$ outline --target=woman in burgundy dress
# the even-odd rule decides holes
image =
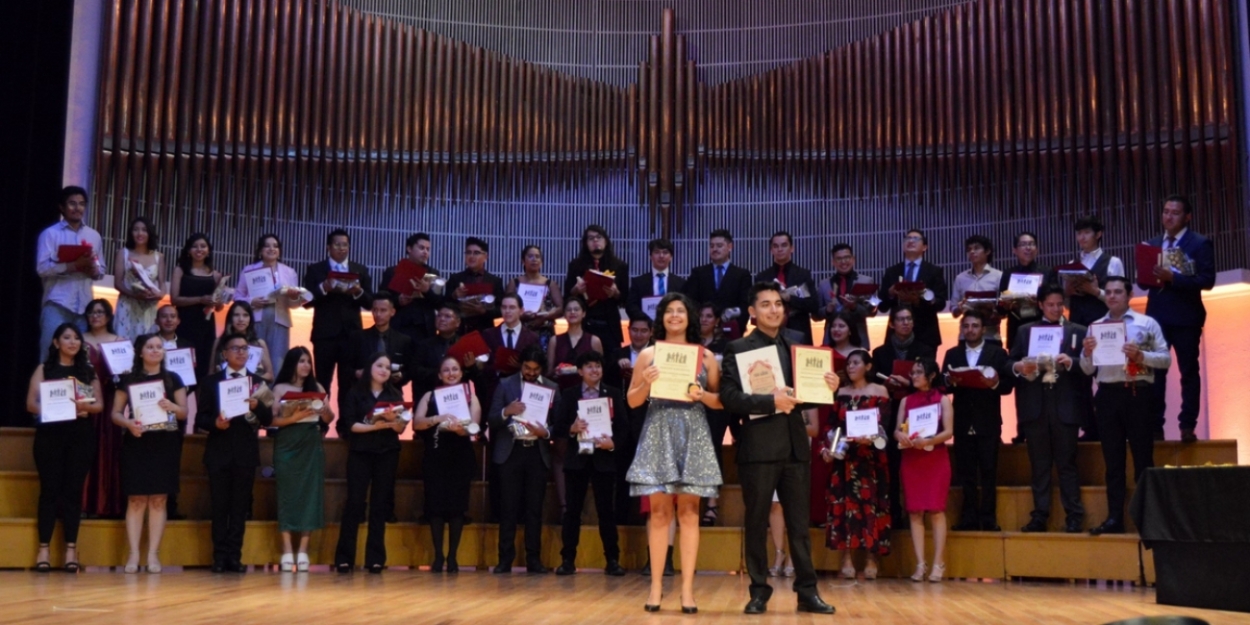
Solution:
[[[852,549],[864,549],[867,553],[864,575],[866,580],[876,579],[878,571],[878,558],[890,553],[889,465],[885,451],[876,447],[871,438],[851,438],[843,460],[836,460],[827,446],[822,447],[821,457],[832,469],[827,486],[827,503],[826,544],[830,549],[842,552],[841,574],[851,580],[857,576],[851,553]],[[840,427],[845,435],[847,411],[878,409],[878,423],[888,423],[891,404],[886,387],[869,381],[872,374],[872,360],[867,350],[855,349],[847,355],[846,371],[848,383],[839,388],[830,416],[818,439],[824,444],[830,431]]]
[[[109,418],[94,420],[97,431],[98,451],[87,478],[87,486],[84,490],[83,513],[89,516],[109,519],[122,517],[126,506],[121,487],[120,457],[124,433],[112,423]],[[88,325],[88,330],[84,335],[88,359],[101,385],[103,396],[97,399],[102,402],[102,414],[111,415],[115,388],[114,376],[109,370],[100,346],[105,343],[131,339],[115,334],[113,308],[107,300],[96,299],[89,302],[84,312]]]
[[[926,569],[924,554],[924,515],[929,512],[934,538],[934,557],[929,582],[941,582],[944,575],[944,553],[947,528],[945,510],[951,479],[951,468],[945,442],[953,437],[953,409],[950,399],[932,386],[939,373],[938,365],[933,358],[919,358],[912,369],[910,377],[915,391],[902,400],[895,437],[902,452],[900,476],[905,505],[909,515],[911,534],[918,565],[911,579],[917,582],[924,581]],[[939,406],[936,433],[931,436],[922,436],[920,419],[928,412],[931,416],[934,406]]]

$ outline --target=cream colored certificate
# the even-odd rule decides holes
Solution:
[[[653,362],[660,370],[659,378],[652,383],[650,393],[651,399],[663,399],[689,402],[689,386],[695,382],[700,368],[703,347],[698,345],[673,343],[659,340],[655,345]]]
[[[834,352],[830,348],[793,345],[791,349],[794,375],[794,397],[802,403],[815,404],[833,404],[833,392],[825,382],[824,375],[834,370]]]

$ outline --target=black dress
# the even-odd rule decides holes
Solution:
[[[147,430],[138,439],[126,429],[120,455],[122,492],[126,496],[159,495],[177,494],[179,489],[181,450],[183,438],[177,430]],[[166,397],[172,401],[175,392],[185,387],[176,373],[168,373],[165,382]],[[141,373],[129,376],[123,382],[122,388],[128,390],[131,385],[161,379],[160,374],[151,375]]]
[[[455,517],[464,515],[469,509],[470,488],[475,469],[475,456],[471,438],[431,427],[420,432],[425,444],[423,459],[424,489],[424,514],[428,517]],[[432,416],[440,414],[433,394],[430,395],[427,414]]]
[[[213,317],[205,317],[204,306],[199,304],[190,306],[177,306],[180,322],[177,336],[191,342],[195,349],[196,365],[195,370],[197,379],[206,379],[212,355],[212,348],[216,339],[216,323]],[[179,293],[181,297],[200,297],[212,294],[216,287],[216,280],[211,276],[198,276],[184,270],[181,280]]]

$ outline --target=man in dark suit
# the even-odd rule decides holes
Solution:
[[[1199,349],[1206,313],[1201,291],[1213,289],[1215,282],[1215,270],[1213,244],[1211,240],[1189,229],[1193,208],[1184,196],[1174,195],[1165,200],[1162,217],[1165,234],[1151,240],[1149,244],[1163,248],[1168,258],[1174,260],[1171,267],[1156,267],[1153,273],[1162,286],[1149,288],[1146,313],[1160,324],[1165,338],[1174,350],[1181,377],[1181,406],[1178,418],[1182,441],[1188,443],[1197,441],[1195,430],[1200,407],[1201,383],[1199,364]],[[1154,391],[1157,397],[1154,436],[1162,440],[1166,406],[1166,372],[1161,372],[1154,378]]]
[[[444,299],[440,289],[434,287],[431,280],[418,280],[413,283],[411,295],[404,291],[395,293],[398,309],[392,323],[395,329],[409,337],[415,344],[435,333],[435,314]],[[409,236],[406,241],[406,260],[424,268],[428,275],[439,275],[439,271],[428,263],[432,250],[429,234],[419,232]],[[396,267],[388,267],[383,273],[377,291],[390,290],[390,284],[395,274]]]
[[[643,302],[645,298],[660,297],[669,292],[681,292],[686,280],[670,271],[674,250],[672,241],[660,238],[648,242],[648,251],[651,264],[650,270],[631,279],[626,307],[626,312],[631,319],[644,314],[654,320],[654,313],[649,314],[644,311]]]
[[[577,294],[587,299],[588,307],[583,325],[586,331],[600,338],[605,351],[614,350],[623,343],[620,322],[620,309],[629,299],[629,268],[627,263],[615,255],[611,241],[605,229],[598,225],[589,225],[583,231],[579,255],[569,262],[564,285],[564,297],[567,302],[570,295]],[[583,277],[590,269],[613,275],[613,284],[606,293],[606,299],[594,300],[589,295]]]
[[[603,384],[603,358],[599,353],[591,351],[579,355],[575,362],[582,382],[561,392],[551,432],[553,437],[570,437],[570,451],[578,451],[567,456],[564,465],[567,507],[562,519],[562,564],[556,570],[556,575],[570,575],[576,573],[575,559],[580,538],[581,518],[588,488],[592,485],[605,561],[604,574],[612,576],[623,576],[626,572],[619,562],[620,555],[615,508],[617,476],[628,470],[628,463],[623,463],[616,450],[629,445],[630,429],[621,390]],[[606,398],[610,400],[611,435],[583,441],[578,437],[587,431],[588,423],[580,417],[579,404],[580,400]]]
[[[1076,384],[1089,377],[1074,375],[1072,371],[1079,357],[1079,345],[1086,331],[1085,326],[1068,322],[1063,317],[1063,289],[1045,284],[1039,291],[1042,320],[1022,326],[1012,341],[1011,360],[1013,374],[1017,376],[1016,385],[1017,418],[1026,437],[1031,468],[1034,505],[1030,522],[1022,528],[1023,532],[1046,532],[1051,504],[1051,473],[1053,467],[1058,473],[1062,504],[1066,514],[1065,532],[1078,533],[1082,531],[1084,511],[1081,501],[1076,462],[1077,441],[1081,418],[1078,409],[1080,394]],[[1061,326],[1062,331],[1051,371],[1042,370],[1035,358],[1029,358],[1034,329],[1043,330]]]
[[[753,284],[748,294],[748,313],[756,319],[756,328],[749,336],[729,343],[724,354],[720,398],[726,410],[742,416],[743,424],[736,454],[745,512],[745,546],[751,598],[744,613],[757,614],[764,613],[773,588],[768,584],[768,556],[766,546],[771,505],[774,491],[782,506],[795,573],[793,588],[797,594],[799,611],[832,614],[835,609],[823,601],[818,592],[808,529],[810,501],[811,451],[801,406],[793,396],[793,374],[790,353],[791,341],[782,335],[786,312],[779,285],[770,282]],[[777,348],[784,387],[774,388],[771,394],[752,393],[741,385],[737,354],[767,347]],[[825,381],[836,392],[838,381],[836,374],[828,372]]]
[[[222,410],[219,398],[219,385],[222,381],[245,377],[249,380],[249,390],[264,382],[261,378],[247,372],[248,342],[243,334],[229,333],[221,339],[219,356],[227,365],[224,370],[215,372],[200,384],[197,402],[196,428],[208,433],[203,459],[207,471],[211,502],[211,529],[213,548],[213,572],[245,572],[246,568],[240,561],[247,515],[251,509],[254,479],[259,460],[258,428],[270,425],[272,418],[271,408],[254,399],[248,399],[249,413],[228,419]]]
[[[953,404],[955,417],[954,448],[956,480],[963,488],[964,496],[960,522],[951,528],[956,531],[1002,531],[996,521],[996,478],[1002,426],[1001,397],[1011,393],[1015,380],[1008,353],[997,344],[985,340],[985,317],[980,311],[970,310],[963,315],[960,324],[962,342],[946,352],[942,369],[948,373],[954,368],[975,367],[990,370],[991,389],[952,386]]]
[[[550,571],[541,563],[542,508],[551,461],[546,440],[550,438],[548,425],[556,407],[552,406],[545,415],[528,415],[520,421],[514,418],[525,413],[525,405],[522,401],[523,381],[559,392],[556,384],[542,376],[546,358],[541,349],[531,346],[522,353],[519,373],[501,379],[496,389],[487,415],[493,447],[490,457],[498,469],[502,489],[499,525],[498,563],[493,572],[498,574],[510,573],[516,556],[515,545],[516,529],[522,508],[525,512],[525,555],[528,573],[543,574]]]
[[[753,283],[750,271],[732,263],[733,237],[728,230],[718,229],[711,232],[709,238],[709,263],[694,268],[681,290],[698,304],[713,303],[722,313],[721,318],[727,340],[740,338],[747,320],[742,316],[748,305],[746,294]]]
[[[866,319],[876,315],[877,307],[869,301],[870,297],[849,295],[851,290],[858,283],[872,284],[871,278],[858,274],[855,270],[855,258],[852,247],[845,243],[837,243],[830,250],[831,262],[835,271],[831,277],[820,282],[816,291],[817,309],[812,317],[817,320],[827,320],[841,312],[848,312],[855,321],[852,331],[858,335],[861,344],[866,350],[870,343]],[[821,345],[832,346],[833,342],[830,332],[831,324],[827,323]]]
[[[647,403],[633,409],[625,402],[616,408],[617,412],[614,418],[623,419],[631,433],[625,440],[616,440],[614,453],[624,466],[617,474],[617,500],[615,508],[619,525],[634,524],[638,506],[632,505],[625,474],[636,453],[636,445],[640,436],[647,409]],[[652,343],[653,321],[649,316],[632,316],[628,328],[629,342],[614,353],[609,353],[604,364],[604,384],[625,391],[632,381],[633,368],[641,351]]]
[[[354,377],[358,380],[365,374],[364,370],[373,354],[384,351],[392,364],[391,383],[401,390],[411,381],[414,370],[415,350],[410,338],[396,329],[392,324],[396,311],[396,298],[390,291],[382,291],[375,295],[372,303],[371,314],[374,322],[373,326],[360,332],[355,340],[357,344]]]
[[[489,254],[489,245],[485,240],[475,237],[467,237],[464,252],[465,269],[452,275],[447,281],[444,291],[459,304],[461,313],[461,329],[462,333],[484,330],[494,326],[494,319],[499,318],[499,302],[504,292],[503,282],[499,277],[486,271]],[[469,289],[478,289],[489,290],[489,294],[471,294]],[[489,287],[474,286],[485,284]],[[489,295],[490,301],[485,301]]]
[[[371,284],[367,268],[363,265],[347,260],[350,249],[350,239],[346,230],[336,229],[327,236],[327,259],[310,265],[306,271],[303,285],[314,297],[307,306],[314,309],[313,324],[310,336],[316,368],[315,377],[324,388],[329,390],[337,375],[338,386],[337,399],[341,412],[342,402],[354,380],[354,368],[356,357],[354,337],[361,329],[360,311],[370,309],[372,303]],[[331,278],[331,272],[356,275],[357,280],[352,281]]]
[[[885,312],[902,303],[911,307],[914,316],[916,340],[937,350],[942,346],[937,314],[945,308],[948,293],[947,286],[942,269],[922,258],[928,249],[927,236],[920,229],[911,229],[904,236],[904,261],[885,270],[879,292],[879,310]],[[898,285],[899,281],[924,283],[924,291],[899,290]]]
[[[791,234],[785,231],[779,231],[770,237],[770,252],[773,262],[771,266],[756,274],[754,282],[777,282],[781,287],[782,298],[786,306],[787,316],[785,327],[801,334],[803,344],[812,345],[813,341],[811,325],[811,317],[818,312],[818,299],[816,295],[816,289],[809,270],[799,266],[793,262],[794,247]]]

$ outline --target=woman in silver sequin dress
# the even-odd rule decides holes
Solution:
[[[658,611],[662,592],[663,570],[666,557],[668,530],[675,506],[681,531],[682,588],[681,601],[683,613],[694,613],[693,582],[698,549],[700,498],[716,496],[722,478],[712,443],[705,408],[721,409],[718,392],[720,377],[719,366],[712,352],[704,348],[701,371],[690,387],[690,402],[655,399],[650,401],[633,463],[627,473],[631,496],[649,496],[651,513],[647,524],[652,573],[650,594],[645,607],[647,611]],[[697,306],[681,293],[668,293],[657,306],[661,319],[655,330],[656,340],[687,344],[700,344]],[[630,407],[638,407],[648,400],[652,383],[659,377],[659,368],[653,364],[654,348],[649,346],[639,354],[628,396]]]

